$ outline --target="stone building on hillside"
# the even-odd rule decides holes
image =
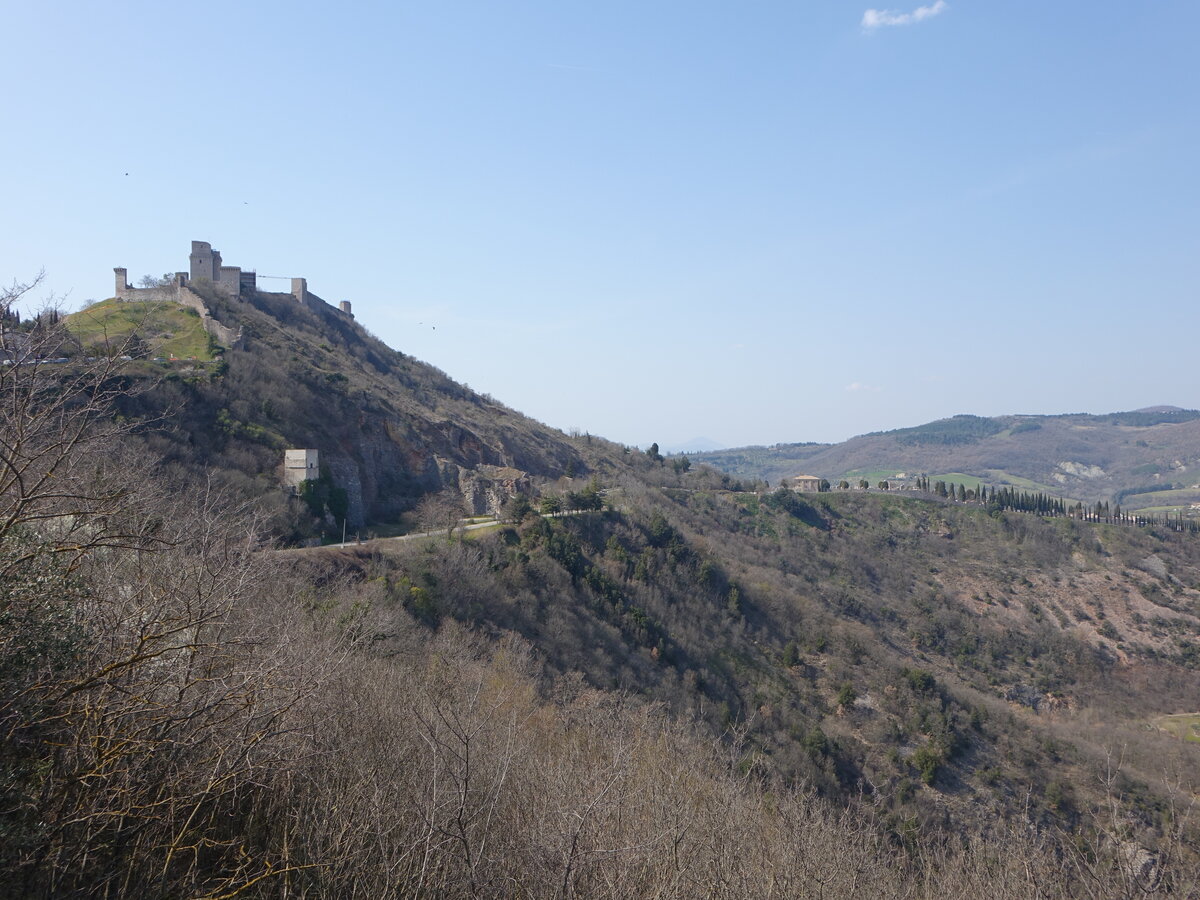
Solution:
[[[223,266],[220,252],[213,249],[210,243],[203,241],[192,241],[189,259],[190,268],[189,275],[191,282],[207,280],[228,295],[237,296],[256,289],[257,280],[255,271],[243,272],[240,267]]]
[[[210,243],[202,241],[192,241],[189,259],[189,271],[176,273],[167,281],[158,285],[141,288],[132,287],[128,282],[127,268],[114,268],[115,277],[115,296],[120,299],[131,300],[179,300],[181,289],[188,287],[192,284],[207,283],[229,296],[238,296],[256,290],[256,272],[243,270],[239,267],[222,265],[221,252],[213,249]]]
[[[284,453],[284,462],[283,479],[285,487],[295,491],[305,480],[315,480],[320,477],[319,468],[319,451],[315,449],[287,449]]]
[[[127,301],[169,301],[194,309],[200,315],[204,328],[224,347],[235,347],[241,343],[241,329],[235,331],[216,321],[201,295],[192,290],[193,286],[209,285],[228,297],[246,297],[258,291],[256,271],[224,265],[220,251],[213,249],[209,242],[192,240],[188,271],[179,271],[157,284],[141,288],[130,286],[128,279],[128,269],[115,267],[115,298]],[[318,313],[334,309],[350,319],[354,319],[349,301],[342,301],[336,308],[309,291],[305,278],[290,278],[291,295],[297,302]]]
[[[791,489],[798,492],[819,492],[822,479],[817,476],[805,475],[803,474],[784,479],[785,485]]]
[[[205,241],[192,241],[188,271],[175,273],[163,283],[143,288],[132,287],[128,281],[128,270],[122,267],[114,268],[115,280],[115,295],[118,299],[135,301],[168,300],[190,306],[203,305],[199,297],[190,290],[192,285],[208,284],[230,297],[248,296],[257,290],[257,275],[255,271],[224,265],[221,253]],[[317,311],[327,308],[335,309],[353,320],[350,301],[342,301],[337,307],[333,307],[321,298],[308,291],[306,278],[294,277],[290,279],[290,292],[297,302]]]

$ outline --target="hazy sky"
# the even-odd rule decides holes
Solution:
[[[0,142],[0,278],[26,280],[40,269],[69,307],[112,294],[112,266],[128,266],[131,277],[184,269],[191,239],[210,240],[230,264],[268,275],[307,277],[310,289],[331,302],[349,298],[360,322],[388,343],[543,421],[645,446],[707,435],[727,445],[832,439],[964,413],[1111,411],[1159,403],[1197,407],[1200,250],[1200,2],[953,0],[886,8],[836,0],[502,0],[364,3],[8,2],[0,4],[5,139]]]

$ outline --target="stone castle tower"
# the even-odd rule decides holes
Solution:
[[[223,266],[220,252],[213,249],[210,243],[203,241],[192,241],[189,259],[189,276],[191,281],[207,280],[228,294],[234,296],[256,289],[256,273],[252,271],[243,272],[240,267]]]
[[[168,283],[148,288],[134,288],[128,284],[128,269],[119,267],[114,269],[116,298],[127,300],[172,300],[190,305],[200,301],[188,288],[192,284],[208,283],[231,297],[246,296],[257,290],[257,276],[254,270],[244,270],[240,267],[223,265],[222,254],[207,241],[192,241],[188,272],[176,272]],[[291,293],[297,302],[317,311],[331,307],[353,320],[350,301],[341,301],[336,308],[309,291],[305,277],[294,277],[290,279]]]

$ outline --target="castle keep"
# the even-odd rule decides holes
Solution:
[[[213,249],[210,243],[202,241],[193,241],[191,245],[189,277],[191,281],[207,280],[227,294],[234,296],[256,289],[256,275],[254,271],[243,272],[240,267],[223,266],[220,252]]]

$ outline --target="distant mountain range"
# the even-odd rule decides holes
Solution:
[[[1155,406],[1132,411],[1103,414],[1013,415],[994,417],[960,415],[914,427],[862,435],[838,444],[782,444],[697,453],[693,458],[736,476],[768,479],[771,483],[795,474],[813,474],[832,480],[900,480],[920,474],[958,482],[1009,485],[1085,502],[1115,501],[1127,509],[1187,510],[1200,501],[1200,411],[1170,406]]]

